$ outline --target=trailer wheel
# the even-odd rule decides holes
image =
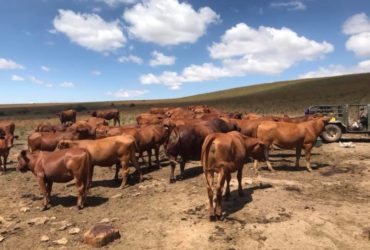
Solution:
[[[338,125],[334,124],[329,124],[327,125],[326,125],[324,130],[321,135],[321,136],[325,142],[330,142],[328,143],[334,142],[338,142],[342,135],[342,131],[341,129]]]

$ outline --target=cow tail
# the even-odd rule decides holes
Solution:
[[[85,194],[87,195],[88,189],[89,191],[90,183],[90,176],[93,165],[92,167],[92,158],[90,154],[86,149],[85,151],[87,155],[86,159],[85,160],[85,164],[84,164],[87,169],[87,178],[85,190]]]
[[[206,174],[206,170],[208,169],[208,158],[210,150],[211,147],[215,138],[214,134],[211,134],[207,136],[203,144],[202,150],[202,154],[201,156],[204,173]],[[206,175],[206,179],[208,186],[212,188],[213,190],[213,186],[214,178],[212,178],[212,183],[210,183]]]

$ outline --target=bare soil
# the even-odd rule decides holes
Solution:
[[[169,183],[169,168],[167,160],[162,155],[161,169],[149,169],[143,165],[146,180],[139,184],[135,175],[130,178],[130,186],[122,191],[114,180],[114,169],[96,167],[93,186],[90,190],[86,208],[79,210],[75,209],[77,191],[73,182],[64,184],[54,184],[51,209],[41,212],[40,208],[42,202],[38,184],[31,173],[21,174],[15,170],[16,158],[19,151],[26,147],[25,133],[20,133],[23,135],[11,153],[9,169],[5,174],[0,175],[0,238],[5,237],[0,243],[0,249],[50,249],[54,248],[77,249],[86,249],[91,248],[83,243],[83,233],[103,219],[118,228],[122,237],[103,248],[110,249],[370,249],[370,144],[365,141],[354,142],[356,148],[341,148],[337,143],[327,144],[313,150],[312,160],[314,171],[310,173],[305,170],[305,159],[301,158],[301,169],[294,168],[294,151],[276,150],[271,153],[275,173],[270,173],[265,166],[260,171],[258,176],[251,175],[250,164],[246,164],[243,181],[245,197],[238,197],[236,175],[233,175],[231,199],[224,202],[225,216],[224,221],[210,222],[208,216],[208,201],[204,176],[199,162],[192,162],[186,165],[186,179],[173,184]],[[72,227],[78,227],[82,231],[73,235],[68,232]],[[52,242],[66,237],[67,243],[62,245]],[[29,221],[36,217],[42,222],[33,224]],[[50,239],[45,242],[40,242],[43,235]]]

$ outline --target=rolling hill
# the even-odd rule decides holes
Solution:
[[[279,114],[283,113],[292,114],[301,114],[304,108],[311,105],[324,104],[365,103],[370,103],[370,73],[359,74],[320,78],[304,79],[261,84],[231,89],[175,99],[157,100],[129,101],[78,103],[52,104],[30,104],[8,105],[0,105],[0,116],[9,116],[50,115],[60,110],[67,108],[77,108],[78,111],[85,111],[100,108],[116,107],[122,109],[123,111],[136,113],[145,111],[152,106],[183,106],[193,104],[206,104],[227,110],[253,111],[254,112]]]

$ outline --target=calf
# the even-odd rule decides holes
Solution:
[[[43,152],[31,153],[23,150],[18,157],[18,161],[17,170],[23,172],[30,171],[35,175],[41,189],[43,196],[43,210],[46,210],[50,204],[50,198],[53,182],[63,183],[68,182],[74,179],[78,190],[77,206],[79,209],[83,208],[86,199],[89,183],[89,174],[91,166],[91,158],[87,150],[75,148],[77,149],[69,149],[52,152]]]
[[[122,175],[123,179],[121,187],[125,187],[127,183],[127,179],[129,172],[129,161],[131,161],[136,169],[140,176],[140,181],[142,181],[142,174],[135,155],[136,149],[136,145],[135,138],[130,135],[120,135],[94,140],[78,140],[74,141],[68,140],[63,140],[59,142],[58,147],[59,149],[66,148],[82,148],[87,150],[90,154],[92,158],[92,167],[90,173],[90,183],[92,183],[93,169],[95,165],[104,166],[111,166],[115,164],[116,166],[115,180],[118,180],[118,173],[119,167],[121,167]]]
[[[265,150],[266,162],[269,169],[273,171],[272,166],[268,159],[268,150],[271,145],[275,145],[281,148],[287,149],[296,148],[296,167],[299,167],[299,161],[301,154],[302,147],[305,149],[306,167],[308,171],[312,171],[310,164],[311,151],[317,139],[330,119],[331,118],[325,117],[320,117],[305,122],[299,123],[278,122],[268,121],[263,122],[258,126],[257,131],[257,138],[264,142],[268,146]],[[255,169],[257,169],[257,162],[255,162]]]
[[[237,171],[238,187],[239,196],[243,196],[242,183],[242,172],[244,163],[251,157],[260,160],[265,160],[264,156],[265,146],[260,140],[253,138],[247,137],[236,131],[235,131],[224,134],[222,133],[214,133],[207,136],[202,146],[201,162],[203,167],[204,173],[206,179],[210,208],[210,219],[214,220],[215,216],[220,219],[222,214],[222,196],[225,179],[227,184],[225,196],[226,198],[230,198],[230,187],[231,173]],[[213,187],[215,186],[213,182],[214,177],[214,173],[218,173],[218,177],[216,185],[216,208],[213,207]]]

